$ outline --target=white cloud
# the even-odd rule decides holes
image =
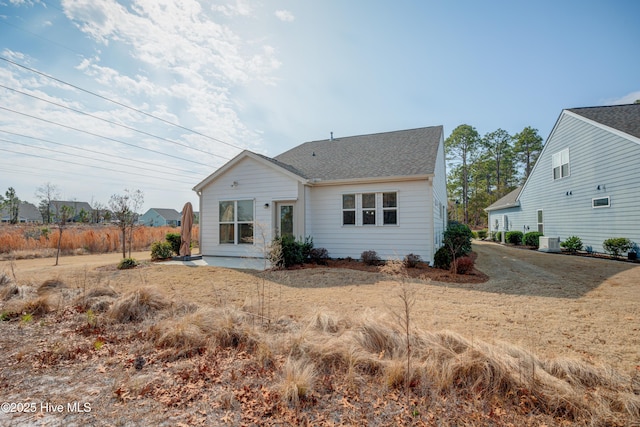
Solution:
[[[295,20],[295,17],[290,11],[286,10],[278,10],[275,12],[275,16],[279,19],[284,22],[291,22]]]
[[[619,98],[610,100],[607,104],[614,105],[631,104],[635,103],[636,100],[640,100],[640,91],[636,91],[627,94]]]

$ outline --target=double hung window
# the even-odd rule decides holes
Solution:
[[[253,200],[239,200],[237,201],[223,201],[219,202],[219,240],[220,244],[253,244],[254,238],[254,204]]]

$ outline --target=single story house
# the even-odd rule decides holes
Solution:
[[[31,203],[23,201],[21,201],[18,208],[18,223],[42,223],[43,219],[41,214],[37,207]],[[9,210],[10,209],[6,207],[0,210],[0,222],[11,222],[11,216]]]
[[[54,200],[50,202],[50,209],[51,213],[54,218],[54,221],[63,206],[68,206],[71,210],[71,218],[68,220],[75,222],[88,222],[92,220],[93,210],[89,203],[85,202],[73,201],[64,201]]]
[[[194,187],[199,196],[200,210],[200,246],[202,254],[208,256],[265,256],[267,246],[275,236],[291,235],[299,239],[311,236],[315,247],[326,248],[332,258],[360,258],[363,251],[375,250],[382,259],[401,258],[410,253],[420,255],[423,260],[433,262],[434,253],[441,245],[447,217],[447,198],[443,130],[442,125],[415,129],[339,138],[307,142],[291,149],[273,158],[245,150]]]
[[[587,249],[603,253],[603,240],[614,237],[628,237],[631,241],[640,243],[640,201],[636,179],[640,179],[640,104],[565,109],[561,113],[544,146],[536,163],[524,185],[486,208],[491,232],[512,230],[529,231],[540,231],[546,236],[563,240],[573,236],[579,237]]]
[[[140,217],[139,223],[148,226],[168,226],[177,227],[181,225],[181,214],[174,209],[150,208],[145,214]]]

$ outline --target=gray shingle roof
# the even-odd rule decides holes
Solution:
[[[485,207],[485,211],[490,211],[510,208],[512,207],[519,206],[519,202],[517,202],[517,198],[521,191],[522,187],[519,187],[514,190],[498,200],[486,208]]]
[[[181,220],[182,215],[174,209],[156,208],[152,208],[155,212],[166,220]]]
[[[31,203],[27,202],[21,201],[19,206],[18,215],[20,220],[35,221],[42,221],[42,216],[37,207]],[[6,208],[0,209],[0,217],[4,220],[9,220],[10,216],[9,209],[5,207]]]
[[[293,148],[269,160],[307,179],[318,179],[323,181],[350,179],[422,175],[434,174],[438,147],[443,134],[443,126],[434,126],[422,128],[357,136],[335,138],[331,140],[311,141]]]
[[[55,200],[50,202],[50,206],[54,211],[54,213],[63,206],[68,206],[73,210],[74,214],[78,214],[84,209],[85,212],[90,213],[94,210],[91,207],[88,202],[70,201],[61,201]]]
[[[623,105],[577,108],[567,109],[574,113],[612,128],[619,130],[635,137],[640,138],[640,104]]]

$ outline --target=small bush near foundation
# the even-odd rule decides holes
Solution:
[[[327,248],[312,248],[309,253],[309,259],[313,262],[319,265],[328,265],[329,255]]]
[[[502,238],[502,232],[498,231],[499,232],[494,233],[493,240],[497,242],[500,242]]]
[[[506,242],[514,245],[518,245],[522,244],[523,238],[523,233],[520,231],[508,231],[505,236]]]
[[[580,250],[582,250],[583,246],[583,244],[580,238],[576,236],[571,236],[564,241],[560,243],[560,246],[568,250],[569,252],[574,253]]]
[[[529,232],[525,234],[524,235],[524,243],[526,246],[530,246],[539,247],[539,238],[544,234],[536,231],[532,232]]]
[[[415,255],[417,254],[410,253],[404,257],[403,263],[406,268],[416,268],[420,262],[422,262],[420,255]]]
[[[151,260],[161,260],[171,258],[173,253],[172,243],[164,241],[166,242],[154,242],[151,247]]]
[[[361,257],[360,257],[362,261],[365,265],[370,265],[375,266],[380,265],[381,261],[381,260],[376,251],[372,250],[368,250],[370,251],[365,251],[361,253]]]
[[[165,237],[166,241],[171,245],[172,251],[177,255],[181,254],[180,253],[181,240],[181,234],[179,233],[167,233]]]
[[[487,230],[483,229],[481,230],[477,230],[476,233],[478,238],[482,240],[486,239],[488,233]]]
[[[632,242],[628,238],[620,237],[607,239],[603,243],[603,247],[605,251],[609,253],[614,257],[618,257],[633,248]]]
[[[434,258],[434,267],[436,268],[448,270],[451,265],[452,259],[450,250],[444,246],[443,246],[435,253]]]
[[[456,260],[456,273],[464,275],[464,274],[468,274],[472,272],[474,267],[474,262],[472,258],[464,256]]]

